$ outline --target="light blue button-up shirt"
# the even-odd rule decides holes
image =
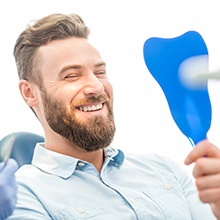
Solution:
[[[193,183],[183,170],[175,163],[165,158],[158,155],[151,155],[147,156],[141,155],[124,155],[122,151],[109,147],[105,149],[105,160],[100,174],[91,163],[64,155],[45,149],[42,145],[38,144],[35,149],[32,165],[26,165],[19,169],[17,173],[17,179],[19,186],[17,208],[9,219],[14,220],[47,220],[51,219],[64,220],[86,219],[93,220],[161,220],[165,219],[174,220],[210,220],[215,219],[208,204],[202,204],[199,200],[196,189]]]

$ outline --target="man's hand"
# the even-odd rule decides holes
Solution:
[[[0,220],[2,220],[6,218],[10,215],[11,215],[13,211],[16,204],[17,198],[17,185],[15,180],[15,176],[14,174],[18,167],[18,165],[16,161],[12,159],[9,158],[6,164],[2,162],[1,164],[0,162]]]
[[[217,219],[220,219],[220,149],[218,148],[207,140],[205,140],[198,143],[185,159],[185,164],[188,165],[194,162],[195,164],[193,171],[193,177],[194,175],[196,185],[199,193],[199,197],[202,202],[210,204],[213,212]]]

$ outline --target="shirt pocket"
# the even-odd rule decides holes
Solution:
[[[173,180],[169,181],[167,181],[150,188],[145,190],[143,190],[143,193],[152,200],[155,204],[161,211],[166,219],[173,220],[191,220],[191,217],[186,199],[181,188],[177,182]]]
[[[74,203],[73,207],[67,207],[61,210],[55,215],[53,219],[60,220],[81,220],[85,219],[94,220],[102,220],[104,219],[109,220],[106,218],[104,218],[108,215],[109,211],[108,209],[101,204],[97,204],[97,203],[95,204],[89,204],[75,205]]]

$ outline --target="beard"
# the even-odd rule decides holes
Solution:
[[[113,139],[115,132],[115,126],[113,114],[112,106],[107,98],[107,95],[102,95],[98,98],[94,97],[88,98],[84,100],[78,100],[77,103],[87,103],[89,104],[106,101],[105,103],[107,106],[108,112],[107,116],[99,116],[89,119],[84,122],[77,119],[75,114],[76,108],[74,107],[74,103],[71,103],[72,108],[68,111],[62,100],[48,95],[47,91],[42,91],[42,97],[45,115],[47,121],[51,129],[68,140],[74,145],[76,145],[82,149],[89,152],[95,151],[109,146]]]

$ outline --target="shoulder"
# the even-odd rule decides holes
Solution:
[[[157,170],[163,172],[175,173],[175,175],[178,175],[183,173],[184,172],[182,168],[179,164],[175,162],[171,159],[162,155],[158,154],[147,154],[145,155],[129,153],[130,154],[125,154],[125,163],[135,166],[144,168],[145,167],[147,169],[152,169]]]
[[[146,163],[162,165],[176,164],[173,160],[169,158],[162,155],[153,153],[151,154],[140,154],[129,153],[125,154],[125,156],[126,160],[131,161],[137,161],[135,162],[139,161],[141,163]]]
[[[38,169],[34,166],[31,164],[27,164],[29,165],[24,165],[19,168],[16,172],[16,177],[18,177],[18,178],[22,176],[29,176],[31,173],[36,172],[37,172]]]
[[[27,164],[29,165],[24,165],[19,168],[16,173],[16,180],[19,186],[20,185],[34,185],[34,184],[42,179],[43,172],[41,172],[38,168],[31,164]]]

